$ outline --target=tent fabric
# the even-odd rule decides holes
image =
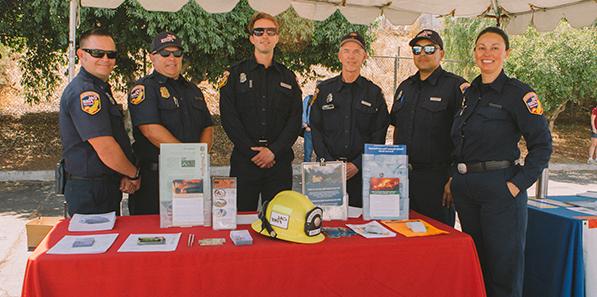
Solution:
[[[495,15],[495,8],[499,8],[500,14],[508,16],[506,29],[512,34],[522,33],[530,25],[535,26],[537,30],[543,32],[553,30],[563,17],[574,27],[590,26],[597,18],[597,2],[593,0],[531,0],[531,2],[516,0],[421,0],[417,1],[405,0],[248,0],[249,4],[253,9],[276,15],[281,13],[292,7],[300,17],[315,20],[324,20],[338,9],[351,23],[362,24],[369,24],[383,14],[394,25],[406,25],[411,24],[422,14],[465,16]],[[146,10],[176,12],[190,1],[194,1],[209,13],[222,13],[229,12],[238,4],[239,0],[137,0]],[[104,8],[116,8],[125,0],[81,0],[81,6]]]

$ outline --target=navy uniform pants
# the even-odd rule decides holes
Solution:
[[[231,162],[230,176],[237,178],[237,211],[253,211],[257,210],[260,193],[261,195],[262,203],[271,200],[275,195],[281,191],[292,189],[292,167],[291,162],[293,158],[292,154],[286,156],[276,157],[276,163],[272,168],[264,169],[258,167],[248,159],[237,152],[233,151],[231,158]]]
[[[357,207],[362,208],[363,204],[362,193],[363,193],[362,178],[362,173],[360,169],[357,174],[350,179],[347,180],[347,191],[349,198],[349,205],[353,207]]]
[[[411,209],[421,214],[439,221],[449,226],[454,226],[455,218],[454,207],[446,207],[442,206],[442,202],[444,187],[449,177],[449,172],[450,168],[447,165],[446,167],[424,168],[415,168],[409,171],[409,205]]]
[[[114,178],[82,179],[67,178],[64,195],[67,204],[70,217],[76,213],[83,214],[93,214],[106,213],[114,211],[120,216],[120,203],[122,199],[122,193],[119,188],[120,184],[119,178],[115,177]]]
[[[527,198],[526,189],[520,189],[520,193],[514,198],[507,187],[506,182],[515,174],[517,166],[505,169],[475,173],[462,174],[455,173],[451,185],[456,207],[463,231],[471,235],[474,240],[481,264],[488,297],[522,297],[524,270],[524,252],[527,224]]]
[[[159,172],[156,163],[150,164],[142,164],[140,169],[141,187],[133,194],[129,195],[128,205],[130,214],[133,215],[159,214]]]

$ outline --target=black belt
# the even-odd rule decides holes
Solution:
[[[95,177],[86,177],[78,176],[67,173],[66,174],[67,179],[71,180],[75,180],[94,181],[105,181],[116,178],[115,176],[103,175],[105,176]]]
[[[141,168],[152,171],[159,171],[159,163],[155,162],[142,162],[141,164]]]
[[[408,166],[409,170],[413,170],[430,169],[438,169],[451,167],[449,163],[409,163]]]
[[[260,138],[262,139],[258,139],[258,146],[263,147],[267,147],[268,145],[268,140],[264,138]]]
[[[513,162],[504,160],[505,161],[489,161],[473,163],[457,163],[457,169],[460,174],[474,173],[481,172],[496,170],[510,168],[513,164]]]

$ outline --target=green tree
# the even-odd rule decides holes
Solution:
[[[444,49],[446,54],[445,58],[459,61],[454,63],[446,63],[445,68],[449,71],[456,73],[460,75],[469,81],[471,81],[479,74],[479,70],[475,65],[472,54],[476,37],[478,33],[484,28],[495,24],[495,20],[476,18],[466,18],[444,17],[444,28],[442,32],[442,36],[444,43]]]
[[[562,22],[553,32],[539,33],[533,28],[529,28],[524,34],[513,37],[511,42],[512,52],[506,63],[505,67],[509,74],[528,84],[535,89],[541,100],[547,113],[547,117],[552,131],[556,120],[569,103],[581,105],[597,102],[597,39],[597,32],[594,27],[578,29],[571,28],[568,23]]]
[[[114,33],[119,54],[112,84],[120,89],[124,89],[135,79],[146,73],[148,65],[147,49],[153,36],[159,32],[166,30],[177,33],[184,41],[186,76],[196,82],[207,79],[214,82],[228,66],[249,56],[253,48],[248,40],[246,27],[250,17],[254,12],[245,0],[241,1],[231,12],[222,14],[209,14],[192,0],[177,13],[153,12],[144,10],[136,0],[127,0],[116,9],[81,8],[79,33],[95,27],[102,27]],[[28,102],[38,102],[54,93],[57,84],[64,74],[57,71],[66,64],[68,41],[68,1],[60,0],[0,0],[12,9],[12,14],[0,13],[0,29],[11,28],[0,36],[0,42],[23,52],[25,56],[20,65],[24,74],[22,82]],[[282,37],[275,57],[297,72],[309,74],[311,64],[319,64],[336,70],[339,66],[336,56],[339,39],[351,29],[366,34],[368,26],[350,25],[339,12],[321,23],[302,19],[291,9],[280,15]],[[372,39],[372,35],[366,35],[368,39]]]
[[[579,29],[571,28],[568,23],[563,22],[552,32],[541,33],[530,27],[524,34],[510,36],[511,53],[504,66],[505,72],[509,75],[518,79],[535,89],[543,105],[552,131],[557,118],[569,103],[582,105],[597,101],[597,55],[597,32],[594,27]],[[451,63],[445,67],[470,81],[480,73],[472,58],[472,52],[477,34],[485,27],[494,25],[494,21],[485,19],[473,19],[451,18],[447,17],[445,21],[445,27],[443,34],[447,58],[462,61],[458,63]]]

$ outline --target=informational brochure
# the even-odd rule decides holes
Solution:
[[[583,207],[569,207],[568,209],[572,211],[574,211],[586,214],[592,216],[597,216],[597,210],[587,208]]]
[[[114,227],[116,219],[116,215],[115,212],[108,212],[110,213],[96,214],[74,214],[69,222],[68,231],[74,232],[91,231],[99,231],[112,230]]]
[[[527,202],[528,205],[538,208],[543,209],[550,209],[558,207],[551,204],[542,202],[541,199],[535,199],[529,198]]]
[[[360,235],[366,238],[378,238],[395,237],[397,234],[391,231],[376,221],[372,221],[365,224],[346,224],[347,228],[348,227]]]
[[[574,206],[586,208],[591,209],[597,211],[597,200],[595,199],[586,199],[588,200],[573,201],[567,202],[570,204]]]
[[[237,184],[236,177],[212,177],[212,190],[213,204],[212,208],[213,230],[229,230],[236,229],[237,225]]]
[[[105,253],[112,245],[118,236],[118,234],[98,234],[96,235],[80,235],[74,236],[70,235],[66,235],[51,248],[47,252],[47,254],[98,254]]]
[[[346,190],[346,163],[338,161],[332,161],[330,162],[306,162],[302,163],[302,188],[303,194],[309,198],[315,205],[323,208],[323,220],[346,220],[348,215],[348,206]]]
[[[408,158],[405,145],[388,145],[366,144],[362,160],[363,180],[363,218],[366,220],[378,219],[389,220],[401,220],[408,219],[409,212],[408,179]]]
[[[181,233],[175,233],[171,234],[130,234],[123,244],[121,246],[117,252],[164,252],[175,251],[181,236]]]
[[[211,189],[209,155],[206,143],[179,143],[177,144],[161,144],[159,160],[160,192],[160,227],[184,226],[211,225]]]
[[[587,191],[585,192],[576,194],[576,196],[586,197],[591,198],[597,199],[597,191]]]

